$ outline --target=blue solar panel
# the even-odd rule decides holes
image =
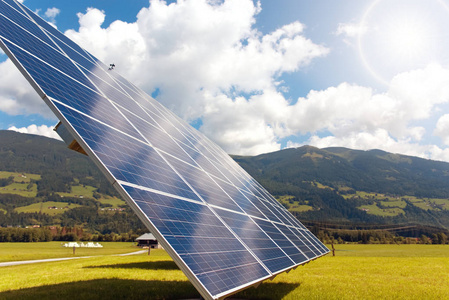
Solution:
[[[156,101],[66,37],[22,5],[12,0],[1,0],[0,5],[0,45],[60,120],[62,124],[110,181],[191,281],[205,299],[220,299],[330,252],[327,248],[219,147]]]

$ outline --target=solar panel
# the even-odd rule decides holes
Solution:
[[[330,251],[259,184],[214,143],[134,85],[66,37],[23,5],[13,0],[1,0],[0,5],[0,43],[1,47],[59,119],[58,132],[71,147],[87,154],[110,181],[205,299],[220,299],[326,254]]]

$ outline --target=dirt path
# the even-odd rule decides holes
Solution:
[[[22,261],[4,262],[0,262],[0,267],[4,267],[11,266],[26,264],[40,263],[49,262],[60,261],[78,259],[96,257],[94,256],[85,256],[81,257],[76,257],[56,258],[47,259],[33,260]],[[149,251],[145,250],[141,250],[139,251],[122,254],[115,254],[112,256],[121,256],[136,255],[146,253]],[[105,255],[101,255],[99,256],[103,256]]]

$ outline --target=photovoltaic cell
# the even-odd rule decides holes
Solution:
[[[330,252],[327,248],[219,147],[159,103],[62,34],[23,5],[13,0],[0,0],[0,46],[10,58],[60,120],[62,124],[110,181],[191,281],[205,299],[222,299],[236,292]]]

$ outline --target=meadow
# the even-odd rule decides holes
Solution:
[[[336,245],[336,256],[327,255],[289,272],[278,275],[274,280],[264,282],[257,288],[250,288],[231,297],[237,299],[449,299],[449,246],[445,245]],[[0,299],[99,299],[180,299],[199,298],[198,293],[164,250],[152,250],[150,255],[114,256],[114,252],[132,252],[138,250],[130,243],[104,243],[105,247],[94,253],[95,257],[59,262],[52,262],[0,268]],[[21,244],[24,249],[28,246],[28,252],[39,252],[50,257],[54,249],[61,257],[60,246],[54,243]],[[10,244],[0,244],[0,261],[5,261],[9,251],[20,252]],[[70,257],[69,249],[66,249],[65,257]],[[26,260],[31,258],[26,254]],[[17,258],[22,254],[18,253]]]

